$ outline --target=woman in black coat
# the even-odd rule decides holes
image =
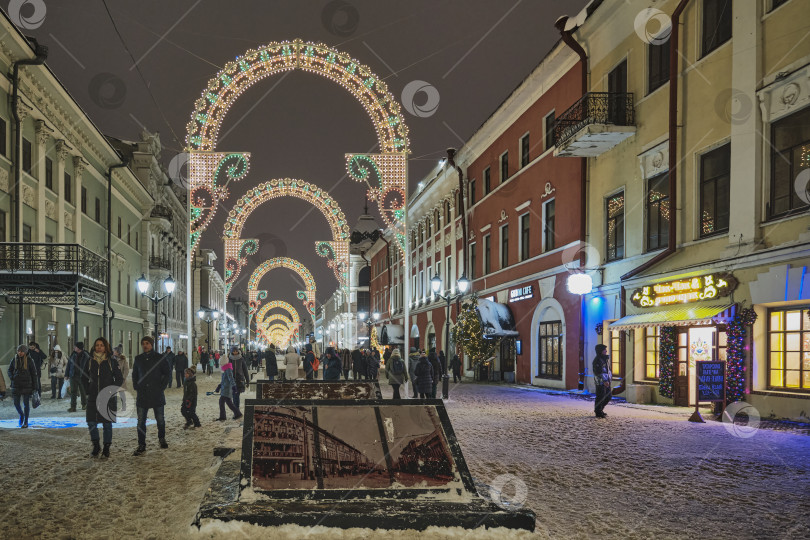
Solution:
[[[101,451],[103,457],[108,458],[112,439],[112,423],[116,421],[117,403],[116,395],[124,381],[123,375],[117,361],[113,356],[111,346],[105,338],[99,337],[94,343],[85,381],[88,397],[86,412],[86,418],[93,447],[91,453],[92,457],[97,457]],[[103,452],[99,443],[98,422],[103,424]]]
[[[419,359],[414,372],[415,376],[414,387],[420,398],[425,399],[430,398],[433,390],[433,385],[434,377],[433,368],[428,360],[426,356],[421,356]]]
[[[40,384],[38,372],[35,361],[29,356],[28,349],[25,345],[20,345],[17,350],[17,353],[9,365],[8,373],[11,385],[14,404],[20,416],[19,423],[19,427],[24,428],[28,428],[28,421],[30,410],[30,400],[33,393],[40,390]],[[24,410],[21,406],[21,398],[23,402]]]

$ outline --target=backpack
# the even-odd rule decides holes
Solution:
[[[312,365],[313,371],[318,371],[318,370],[320,366],[320,360],[316,357],[315,357],[312,362]]]
[[[393,360],[392,366],[392,370],[393,374],[398,375],[405,373],[405,365],[401,357],[398,357]]]

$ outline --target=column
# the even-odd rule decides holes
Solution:
[[[46,219],[45,170],[46,143],[51,137],[53,130],[47,126],[44,120],[37,120],[35,124],[36,140],[35,177],[38,181],[37,192],[37,231],[36,238],[31,239],[35,242],[45,242]]]
[[[65,218],[65,197],[66,195],[64,185],[65,161],[70,155],[73,149],[63,140],[57,140],[55,145],[56,149],[56,158],[55,176],[54,181],[57,183],[59,196],[57,200],[57,234],[56,243],[65,243],[65,229],[66,225]],[[75,198],[72,199],[75,204]]]

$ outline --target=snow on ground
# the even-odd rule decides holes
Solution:
[[[504,498],[521,500],[538,514],[536,538],[802,538],[810,535],[810,436],[761,429],[748,438],[737,436],[720,423],[692,424],[671,409],[610,405],[606,421],[593,418],[591,402],[508,386],[464,384],[453,387],[447,409],[475,480],[504,488]],[[114,429],[111,460],[102,461],[89,458],[90,444],[86,428],[0,429],[0,530],[4,538],[90,538],[113,537],[162,538],[378,538],[384,534],[363,528],[345,531],[287,526],[270,530],[244,524],[206,523],[200,531],[190,525],[220,461],[212,455],[213,446],[240,441],[239,421],[212,422],[218,415],[218,396],[204,396],[218,383],[218,377],[197,377],[200,393],[198,411],[203,427],[185,432],[179,411],[182,390],[168,390],[166,414],[169,449],[159,450],[155,426],[148,426],[147,454],[138,458],[130,456],[136,445],[135,428]],[[386,538],[529,538],[520,532],[449,529],[384,532]],[[41,407],[33,411],[32,418],[82,419],[83,412],[67,414],[68,400],[50,401],[48,391]],[[0,404],[0,420],[17,418],[10,397]],[[390,386],[382,384],[384,396],[390,396]]]

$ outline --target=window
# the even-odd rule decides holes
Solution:
[[[476,184],[475,180],[471,180],[469,183],[469,196],[468,198],[470,207],[472,207],[476,202],[476,195],[475,190]]]
[[[6,242],[7,238],[6,235],[6,212],[0,210],[0,242]]]
[[[769,11],[769,12],[774,10],[776,9],[787,2],[789,0],[771,0],[771,5]]]
[[[810,167],[810,106],[800,111],[778,121],[773,124],[771,141],[772,145],[771,158],[772,175],[769,211],[769,218],[779,217],[800,209],[804,209],[808,206],[799,196],[793,182],[801,170]],[[805,186],[806,192],[810,186]]]
[[[45,187],[53,191],[53,161],[49,158],[45,156]]]
[[[612,261],[624,258],[624,193],[622,192],[606,198],[606,225],[607,261]]]
[[[555,199],[552,199],[543,204],[543,247],[544,251],[549,251],[555,249]]]
[[[23,137],[22,142],[22,168],[26,173],[31,174],[32,172],[32,143]]]
[[[525,167],[530,161],[530,144],[529,135],[528,133],[522,137],[520,141],[520,159],[521,167]]]
[[[131,246],[131,225],[128,224],[127,229],[127,236],[126,243]]]
[[[651,93],[658,88],[669,81],[670,55],[669,47],[670,41],[668,38],[664,43],[658,44],[650,44],[647,46],[648,64],[648,77],[647,94]]]
[[[440,231],[441,224],[440,217],[440,212],[438,209],[434,210],[434,226],[437,233]]]
[[[431,219],[426,217],[425,221],[426,233],[429,240],[430,237],[432,232],[431,223]]]
[[[490,235],[485,235],[483,238],[483,275],[487,275],[490,273],[491,267],[490,255],[491,251],[490,239]]]
[[[446,289],[449,290],[454,287],[454,282],[452,272],[452,256],[446,256],[445,273],[445,279]]]
[[[32,242],[32,230],[30,225],[24,224],[23,223],[22,232],[22,241],[28,243]]]
[[[86,187],[83,186],[81,189],[81,211],[85,214],[87,214],[87,191]]]
[[[126,296],[126,303],[127,305],[131,305],[131,291],[132,287],[131,280],[131,276],[127,275]]]
[[[653,326],[645,328],[645,379],[652,380],[657,380],[660,378],[659,363],[659,356],[660,334],[659,327]]]
[[[121,301],[121,292],[122,276],[122,272],[118,270],[117,291],[117,301],[120,305]]]
[[[701,212],[701,223],[700,236],[708,236],[728,232],[729,222],[730,188],[730,143],[725,145],[701,156],[700,204]]]
[[[556,143],[554,131],[555,123],[555,111],[552,111],[545,116],[544,121],[545,143],[545,149],[547,150],[553,147]]]
[[[623,372],[621,358],[622,339],[621,331],[613,330],[609,331],[610,339],[609,351],[611,363],[611,369],[614,378],[623,378]]]
[[[45,242],[50,244],[54,242],[53,237],[52,235],[48,234],[46,234],[45,237]]]
[[[445,224],[450,224],[451,222],[451,209],[450,202],[446,200],[445,205]]]
[[[520,216],[520,260],[524,261],[528,259],[530,255],[529,245],[530,237],[530,214],[527,213]]]
[[[476,245],[477,244],[473,243],[469,245],[469,263],[468,267],[470,272],[469,279],[471,280],[475,279],[476,275]]]
[[[702,55],[705,56],[727,41],[732,37],[732,0],[703,0],[702,50]]]
[[[668,244],[669,234],[669,181],[668,174],[665,173],[648,180],[646,201],[647,223],[646,237],[647,251],[652,251],[664,247]]]
[[[768,388],[776,388],[810,390],[810,343],[810,309],[806,308],[785,310],[774,310],[769,313],[768,344],[769,351],[768,374]]]
[[[508,167],[508,151],[503,153],[500,158],[500,182],[502,183],[506,181],[509,176]]]
[[[139,250],[139,234],[137,231],[135,234],[135,249],[136,251]]]
[[[485,169],[483,174],[484,178],[484,195],[487,195],[491,190],[491,172],[489,167]]]
[[[65,202],[72,203],[72,178],[70,174],[66,173],[64,175],[64,194]]]
[[[118,217],[117,235],[119,239],[122,238],[122,221],[121,217]]]
[[[94,218],[97,223],[101,223],[101,202],[100,200],[97,196],[95,199],[95,218]]]
[[[8,156],[7,149],[7,125],[4,119],[0,118],[0,153],[4,156]]]
[[[562,379],[562,363],[563,353],[562,349],[563,339],[561,321],[541,322],[538,329],[538,366],[537,377],[553,379]]]
[[[508,233],[509,229],[508,225],[503,225],[500,229],[500,268],[506,268],[508,265]]]

